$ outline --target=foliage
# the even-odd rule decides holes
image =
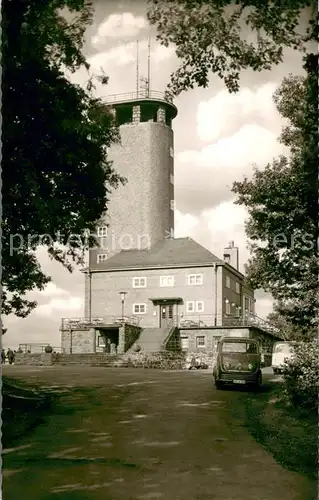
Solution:
[[[289,316],[290,308],[285,305],[285,303],[279,301],[274,303],[273,307],[273,311],[267,316],[267,321],[277,328],[280,332],[285,340],[310,340],[315,338],[317,334],[317,327],[314,325],[313,327],[306,325],[295,324],[290,320]]]
[[[295,347],[295,351],[293,356],[285,362],[283,371],[284,383],[284,388],[285,394],[291,404],[296,407],[302,407],[307,409],[316,411],[318,404],[319,372],[319,367],[318,363],[319,355],[319,347],[318,342],[303,343]]]
[[[180,61],[180,66],[171,76],[169,90],[174,96],[195,86],[208,87],[210,72],[220,77],[231,92],[237,91],[239,87],[240,71],[250,69],[256,71],[268,70],[283,61],[283,51],[286,46],[303,52],[308,41],[317,40],[318,30],[316,17],[317,13],[317,6],[313,0],[292,0],[284,2],[270,2],[266,0],[235,1],[227,0],[149,0],[148,20],[157,28],[157,38],[164,46],[175,45],[176,54]],[[304,9],[308,9],[309,21],[304,30],[299,20]]]
[[[318,154],[317,131],[317,111],[318,107],[317,78],[318,56],[309,55],[305,67],[308,76],[303,79],[288,76],[274,97],[281,114],[290,120],[290,125],[284,129],[281,139],[291,150],[291,158],[283,157],[275,159],[262,170],[255,169],[253,178],[234,183],[233,191],[237,196],[237,204],[243,205],[248,209],[249,218],[246,224],[246,233],[251,242],[250,247],[251,257],[246,268],[249,284],[254,288],[262,288],[272,294],[274,298],[282,303],[281,313],[304,331],[317,325],[318,301],[318,233],[317,210],[318,187],[317,168]],[[293,98],[294,106],[290,105]]]
[[[49,0],[43,3],[36,0],[23,0],[16,2],[5,0],[2,9],[3,40],[2,45],[3,91],[2,178],[3,183],[2,198],[3,217],[2,224],[2,313],[26,317],[36,306],[36,302],[26,299],[27,292],[36,289],[42,290],[51,278],[43,273],[35,252],[40,245],[46,245],[50,256],[72,271],[74,261],[77,265],[82,262],[85,245],[93,242],[92,237],[84,241],[83,236],[85,232],[93,233],[97,223],[103,215],[110,191],[124,180],[114,172],[111,162],[107,158],[107,146],[118,139],[118,132],[109,109],[92,95],[93,82],[90,78],[86,89],[71,83],[65,76],[65,70],[73,72],[82,67],[89,68],[82,51],[85,30],[92,19],[92,4],[83,0]]]

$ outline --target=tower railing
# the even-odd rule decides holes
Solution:
[[[158,91],[149,90],[141,90],[134,92],[130,93],[116,94],[108,95],[103,98],[108,104],[139,100],[140,99],[144,99],[159,100],[173,105],[173,100],[167,93]]]

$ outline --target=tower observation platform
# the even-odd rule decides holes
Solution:
[[[172,121],[177,115],[178,111],[171,98],[166,93],[152,90],[145,90],[136,92],[120,94],[115,94],[107,96],[102,100],[109,106],[114,107],[116,114],[116,121],[119,126],[127,123],[146,122],[156,122],[165,124],[170,127],[172,126]]]

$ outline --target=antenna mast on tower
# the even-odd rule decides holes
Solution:
[[[139,42],[137,39],[136,46],[136,95],[137,93],[136,97],[138,98],[139,92]]]
[[[149,98],[150,92],[150,84],[151,72],[150,61],[150,57],[151,39],[149,35],[148,46],[148,67],[147,88],[147,93]]]

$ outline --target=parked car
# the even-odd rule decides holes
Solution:
[[[294,347],[299,343],[294,341],[282,341],[280,342],[276,342],[273,347],[272,360],[271,364],[274,374],[280,373],[282,372],[285,361],[289,359],[293,356],[294,352]]]
[[[216,364],[214,368],[213,373],[216,388],[221,390],[226,384],[235,385],[247,385],[254,386],[257,390],[262,383],[261,360],[261,349],[258,341],[247,338],[224,337],[218,342]]]

